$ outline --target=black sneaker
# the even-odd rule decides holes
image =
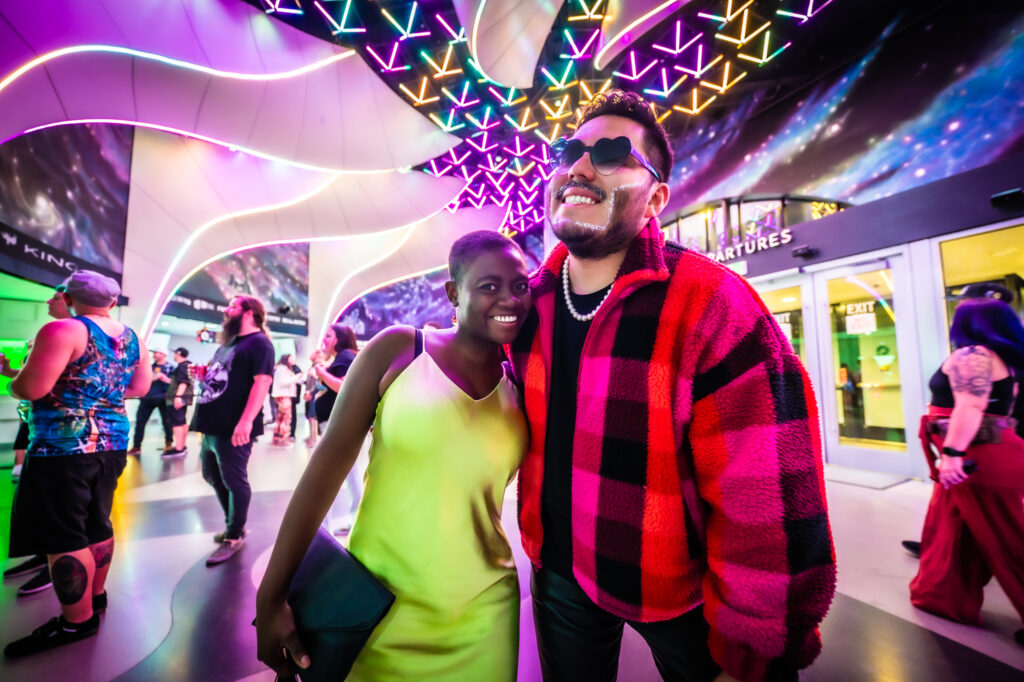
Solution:
[[[47,559],[45,555],[35,555],[27,560],[8,569],[3,572],[3,578],[6,579],[19,576],[38,571],[39,569],[47,566]]]
[[[916,558],[920,558],[921,554],[921,543],[917,541],[908,541],[906,540],[901,542],[901,544],[906,551]]]
[[[92,608],[95,615],[106,611],[108,603],[107,592],[105,591],[102,593],[97,595],[93,595],[92,600]]]
[[[36,572],[36,575],[20,586],[17,592],[18,597],[25,596],[39,592],[49,588],[53,585],[48,566]]]
[[[94,613],[90,619],[80,624],[72,624],[65,620],[63,616],[53,618],[42,626],[33,631],[30,635],[10,643],[4,649],[5,658],[17,658],[27,656],[88,638],[96,634],[100,623],[98,614]]]
[[[187,451],[186,447],[181,449],[172,449],[164,451],[161,455],[161,458],[168,459],[183,457],[187,455]]]

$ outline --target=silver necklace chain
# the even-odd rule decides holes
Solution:
[[[611,293],[612,286],[610,286],[602,299],[597,305],[591,313],[584,315],[577,311],[572,302],[570,294],[569,273],[569,260],[567,256],[563,264],[562,273],[562,286],[565,302],[569,312],[574,319],[581,322],[586,322],[592,320]]]

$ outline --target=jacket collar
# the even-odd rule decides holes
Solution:
[[[664,240],[657,217],[654,217],[644,226],[630,245],[613,285],[612,295],[618,297],[627,294],[645,284],[657,281],[666,281],[669,277],[669,272],[665,261]],[[565,260],[568,256],[568,250],[560,241],[531,279],[531,286],[536,297],[557,291],[561,284],[561,271]]]

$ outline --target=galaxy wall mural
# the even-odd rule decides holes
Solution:
[[[338,319],[339,323],[352,327],[359,339],[364,340],[371,338],[383,329],[396,324],[408,325],[421,328],[429,323],[441,328],[452,327],[453,308],[444,291],[444,283],[449,280],[447,266],[433,272],[400,281],[396,283],[370,292],[353,302],[345,308]]]
[[[261,300],[266,308],[270,330],[279,332],[306,335],[308,326],[309,243],[266,246],[244,250],[226,256],[210,264],[188,279],[172,297],[164,314],[216,323],[222,322],[224,310],[233,296],[240,295],[252,296]]]
[[[84,268],[101,271],[119,280],[123,269],[133,131],[130,126],[110,125],[74,125],[42,130],[15,138],[0,146],[0,270],[46,285],[58,284],[76,269]]]
[[[897,3],[885,14],[859,26],[860,33],[875,31],[875,37],[862,41],[869,49],[822,75],[813,84],[766,108],[760,106],[768,93],[764,88],[747,93],[721,119],[698,123],[692,132],[677,141],[669,212],[701,202],[747,194],[776,193],[802,194],[860,205],[994,162],[1024,148],[1024,5],[998,2],[975,14],[952,2],[928,16],[903,12]]]

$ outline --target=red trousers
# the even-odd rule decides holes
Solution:
[[[984,586],[994,576],[1024,621],[1024,442],[1010,427],[1000,430],[999,442],[970,446],[966,455],[978,462],[978,469],[963,483],[944,489],[939,483],[935,484],[924,524],[921,560],[918,572],[910,584],[911,602],[918,608],[949,619],[979,625]],[[942,436],[927,430],[927,420],[950,414],[948,409],[930,408],[930,414],[922,419],[921,439],[935,479],[936,473],[931,446],[941,450]]]

